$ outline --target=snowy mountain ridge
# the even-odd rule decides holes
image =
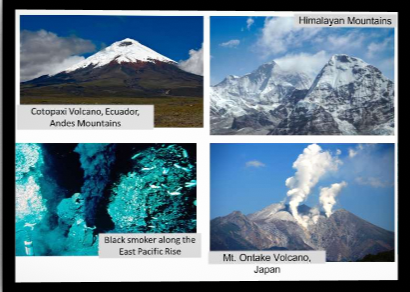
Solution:
[[[281,103],[283,98],[288,95],[296,89],[300,90],[309,88],[312,81],[306,74],[293,72],[282,69],[274,60],[261,66],[252,72],[241,77],[232,75],[227,76],[222,82],[211,88],[211,110],[215,112],[220,112],[223,116],[225,113],[229,116],[240,116],[245,114],[250,110],[260,110],[267,111],[275,109]]]
[[[272,134],[276,135],[291,134],[308,134],[353,135],[360,134],[383,135],[390,135],[394,133],[394,84],[382,74],[380,70],[358,58],[341,54],[332,56],[322,69],[313,82],[306,74],[284,70],[274,61],[262,65],[251,73],[241,77],[229,76],[223,81],[211,88],[211,120],[213,133],[220,134]]]

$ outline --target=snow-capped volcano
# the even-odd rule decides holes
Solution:
[[[172,63],[178,63],[170,59],[143,45],[137,41],[129,38],[124,39],[124,40],[116,42],[102,50],[73,66],[63,71],[71,72],[81,68],[85,68],[89,66],[100,67],[108,64],[114,61],[118,63],[129,62],[153,62],[158,61]]]
[[[302,135],[306,134],[323,135],[353,135],[360,134],[383,135],[391,135],[394,131],[394,83],[381,74],[380,70],[358,58],[345,55],[333,55],[312,83],[307,74],[282,69],[273,61],[263,65],[251,73],[241,77],[235,76],[228,76],[225,80],[211,88],[211,112],[212,134],[282,134]]]
[[[49,99],[87,97],[106,97],[110,98],[123,97],[159,97],[168,96],[191,97],[203,97],[203,77],[184,71],[178,67],[178,63],[169,58],[158,53],[135,40],[128,38],[123,40],[116,42],[77,64],[61,72],[51,76],[47,75],[22,83],[21,94],[22,98],[45,98]]]

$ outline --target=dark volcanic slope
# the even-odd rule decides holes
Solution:
[[[312,236],[311,241],[320,249],[325,249],[327,253],[327,258],[332,261],[344,261],[357,260],[362,258],[368,254],[376,254],[383,251],[394,250],[394,233],[381,228],[370,223],[345,210],[338,210],[328,218],[321,218],[316,225],[312,227],[311,232]]]
[[[203,97],[203,77],[183,71],[173,64],[159,61],[151,62],[137,61],[139,62],[120,63],[113,61],[106,65],[99,67],[90,66],[70,72],[62,72],[53,76],[43,76],[21,84],[21,96],[52,97],[149,97],[174,96],[180,96]]]
[[[224,217],[218,217],[211,221],[211,250],[255,250],[269,248],[274,240],[270,234],[266,232],[240,212],[236,211]]]
[[[394,249],[394,233],[381,228],[366,221],[345,210],[337,210],[328,218],[322,214],[316,224],[312,224],[306,229],[297,223],[289,212],[288,205],[278,209],[278,204],[273,204],[258,212],[246,216],[237,211],[226,216],[216,218],[211,221],[211,250],[312,250],[326,250],[327,261],[356,261],[369,254],[375,254]],[[300,208],[301,214],[308,214],[311,209],[303,204]]]

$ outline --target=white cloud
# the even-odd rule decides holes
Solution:
[[[349,158],[352,158],[354,157],[359,153],[355,150],[350,148],[348,151],[349,153]]]
[[[254,160],[246,162],[246,167],[253,167],[258,168],[267,166],[265,164],[257,160]]]
[[[286,193],[290,198],[289,204],[292,214],[299,224],[306,227],[307,225],[306,220],[298,214],[298,206],[304,201],[305,201],[311,192],[311,190],[328,171],[338,171],[338,165],[342,163],[338,158],[333,156],[327,151],[323,151],[319,145],[315,144],[311,144],[301,153],[295,162],[294,161],[293,167],[296,171],[295,175],[286,180],[286,185],[290,190]]]
[[[341,155],[342,153],[343,152],[339,149],[336,150],[336,155]]]
[[[20,77],[21,81],[26,81],[44,75],[51,74],[55,74],[85,59],[79,54],[95,51],[95,46],[91,41],[79,38],[74,36],[70,37],[60,37],[54,33],[43,30],[35,31],[31,31],[23,30],[20,35]]]
[[[257,42],[257,46],[261,49],[262,53],[265,57],[274,54],[282,53],[286,51],[290,46],[300,46],[304,42],[308,40],[312,40],[321,30],[321,28],[306,28],[294,27],[293,22],[293,18],[289,17],[270,17],[265,19],[265,23],[263,28],[262,33]]]
[[[354,148],[349,148],[348,151],[349,158],[353,158],[364,150],[373,148],[375,144],[359,144],[353,149]]]
[[[284,69],[298,72],[302,72],[308,74],[313,80],[329,59],[331,57],[323,50],[315,54],[304,53],[296,54],[288,54],[283,57],[274,60],[280,65],[280,67]]]
[[[395,181],[394,168],[394,148],[386,147],[388,144],[367,143],[365,144],[359,144],[352,148],[352,153],[347,158],[340,174],[345,180],[354,182],[358,185],[368,186],[378,188],[393,186]]]
[[[250,16],[247,20],[247,28],[249,31],[251,27],[254,23],[254,19],[251,17]]]
[[[202,49],[196,50],[198,51],[194,50],[193,49],[189,51],[190,58],[184,61],[180,61],[178,65],[182,70],[189,72],[194,74],[203,76],[203,47],[200,48]]]
[[[343,51],[350,51],[354,49],[362,47],[366,37],[365,35],[356,31],[352,31],[352,32],[342,35],[329,35],[327,38],[327,44],[328,42],[330,48],[336,50],[338,50],[338,52],[343,53]]]
[[[220,46],[223,47],[232,48],[236,47],[240,44],[240,40],[236,39],[232,39],[234,40],[230,40],[226,42],[221,43]]]
[[[254,51],[264,60],[272,57],[288,59],[290,63],[300,71],[308,70],[310,76],[322,68],[333,54],[346,54],[366,59],[372,57],[372,64],[376,65],[386,75],[391,77],[393,74],[393,66],[391,60],[384,60],[379,58],[382,52],[392,52],[394,45],[394,41],[392,37],[381,39],[384,36],[376,35],[368,31],[354,28],[348,29],[305,28],[294,26],[294,19],[291,17],[267,17],[261,30],[253,47]],[[305,47],[308,54],[300,54]],[[310,60],[317,69],[311,69]],[[321,55],[317,53],[318,51],[326,52]],[[310,62],[305,66],[303,65],[305,61]],[[321,59],[323,63],[318,63]]]
[[[343,181],[343,182],[339,183],[335,183],[333,184],[329,187],[325,187],[320,190],[320,195],[319,200],[322,205],[322,206],[325,211],[326,216],[329,217],[332,213],[333,206],[336,204],[336,196],[341,192],[342,188],[346,187],[347,183]]]
[[[387,50],[388,49],[393,49],[393,38],[386,38],[384,41],[380,42],[372,42],[368,45],[367,50],[367,54],[366,52],[367,57],[372,58],[377,57],[377,54],[381,53]]]
[[[377,177],[366,177],[368,178],[362,177],[357,177],[355,181],[359,184],[362,185],[367,185],[376,188],[380,188],[389,187],[393,185],[392,183],[385,181]]]

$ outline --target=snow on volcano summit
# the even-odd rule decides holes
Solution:
[[[100,67],[108,64],[114,61],[119,63],[128,62],[135,62],[139,61],[146,62],[153,62],[158,61],[176,64],[178,63],[171,59],[166,57],[147,47],[143,45],[137,41],[129,38],[124,39],[124,40],[116,42],[102,50],[84,60],[65,70],[64,72],[71,72],[83,68],[90,66]]]

